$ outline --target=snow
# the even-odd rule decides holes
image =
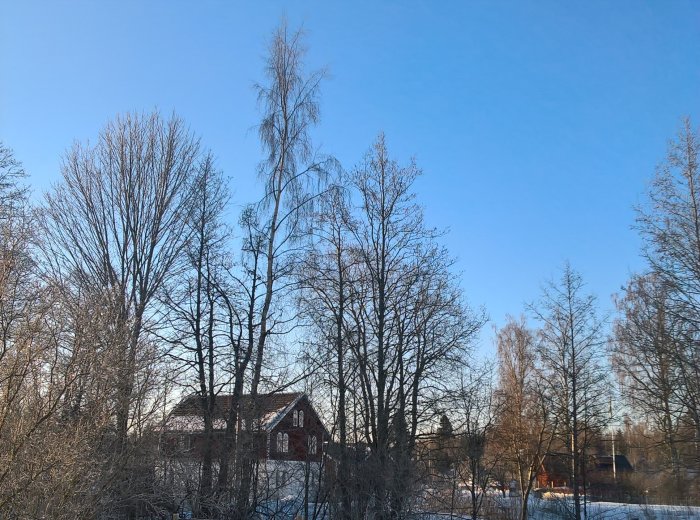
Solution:
[[[588,502],[586,506],[588,519],[593,520],[700,520],[700,507],[663,505],[629,504],[609,502]],[[573,511],[573,501],[569,498],[564,499],[531,499],[529,511],[531,520],[554,520],[569,517]]]

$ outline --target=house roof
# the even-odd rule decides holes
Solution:
[[[595,465],[597,470],[606,471],[612,471],[613,463],[613,456],[609,455],[599,455],[594,457]],[[615,454],[615,465],[616,471],[632,471],[633,468],[626,456],[621,454]]]
[[[254,398],[248,394],[240,397],[239,413],[247,415],[249,412],[255,418],[260,420],[260,427],[265,430],[271,430],[304,395],[303,393],[274,393],[270,394],[260,394]],[[202,417],[202,405],[200,397],[196,393],[186,397],[171,411],[170,416],[178,418],[193,417]],[[226,394],[216,396],[214,408],[214,418],[222,420],[227,416],[232,402],[232,395]]]

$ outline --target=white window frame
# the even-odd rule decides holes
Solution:
[[[303,411],[299,411],[298,414],[298,426],[303,428],[304,426],[304,413]]]
[[[289,451],[289,437],[287,433],[284,433],[283,438],[283,451],[284,453],[288,453]]]
[[[293,413],[293,426],[296,427],[297,427],[298,423],[298,413],[299,412],[295,411]]]

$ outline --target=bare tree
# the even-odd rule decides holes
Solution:
[[[478,518],[484,508],[487,489],[493,478],[500,456],[497,450],[489,450],[488,446],[492,439],[492,434],[498,414],[498,404],[493,387],[493,367],[486,365],[471,373],[463,380],[459,394],[459,411],[460,423],[458,437],[458,461],[455,476],[469,493],[469,511],[471,518]]]
[[[665,291],[665,311],[675,322],[686,321],[681,333],[674,337],[674,355],[677,359],[680,370],[678,384],[690,424],[694,431],[696,449],[694,464],[700,469],[700,382],[700,355],[697,347],[700,336],[700,172],[698,160],[700,142],[689,118],[685,119],[676,139],[670,143],[667,159],[659,168],[649,191],[647,203],[637,208],[637,226],[645,242],[643,252],[654,274]]]
[[[518,518],[524,520],[528,519],[528,501],[537,479],[537,474],[551,446],[557,426],[544,394],[546,386],[537,358],[536,341],[535,333],[528,328],[523,317],[518,321],[509,316],[507,323],[497,332],[498,365],[499,381],[497,394],[500,401],[499,414],[495,431],[496,442],[503,451],[503,456],[512,468],[519,485],[520,499]]]
[[[74,494],[81,489],[81,472],[85,469],[79,448],[87,446],[88,436],[81,424],[74,424],[74,429],[66,429],[65,401],[79,371],[78,360],[67,355],[65,348],[66,315],[54,292],[42,282],[32,246],[36,238],[35,223],[27,197],[27,190],[22,184],[25,172],[10,150],[0,143],[0,515],[15,518],[36,518],[49,514],[57,518],[66,518],[76,511],[88,509],[75,507]]]
[[[260,383],[265,344],[271,331],[270,317],[275,290],[290,272],[287,265],[294,252],[293,247],[306,232],[301,220],[310,207],[318,192],[312,189],[324,175],[328,159],[315,157],[308,131],[319,121],[319,86],[324,74],[322,70],[304,76],[304,51],[301,32],[290,34],[284,22],[272,37],[266,69],[269,85],[258,85],[258,97],[263,106],[264,116],[259,128],[261,142],[267,155],[261,166],[261,174],[265,187],[261,208],[270,210],[263,227],[264,240],[265,281],[262,305],[259,310],[259,327],[251,394],[256,395]]]
[[[668,292],[656,276],[650,275],[644,277],[635,277],[630,282],[624,297],[617,300],[617,306],[621,316],[616,322],[614,330],[613,359],[614,367],[619,375],[623,394],[629,404],[652,419],[658,429],[662,433],[668,457],[668,465],[674,478],[676,487],[680,487],[679,431],[685,410],[684,400],[682,394],[681,369],[678,365],[678,344],[686,335],[683,329],[688,322],[678,319],[667,308],[669,304]]]
[[[319,86],[325,72],[319,71],[307,74],[304,68],[305,49],[301,32],[291,33],[284,22],[272,37],[265,69],[267,83],[256,86],[263,113],[259,133],[265,156],[260,166],[260,175],[266,191],[260,202],[245,209],[241,219],[244,232],[242,271],[235,278],[238,287],[233,291],[242,296],[240,308],[241,341],[237,369],[234,397],[231,401],[229,421],[236,416],[245,371],[250,367],[249,388],[253,399],[259,392],[270,360],[267,354],[271,336],[282,336],[295,326],[292,298],[297,289],[294,274],[302,247],[301,243],[307,231],[304,220],[318,194],[326,169],[333,161],[314,152],[309,132],[319,119]],[[251,501],[255,492],[255,459],[238,461],[236,515],[241,518],[247,517],[254,507]],[[227,431],[217,488],[222,492],[231,487],[230,464],[235,442],[234,431]],[[256,411],[251,408],[247,420],[252,420]]]
[[[10,220],[16,219],[18,211],[26,207],[27,195],[28,188],[22,184],[26,176],[26,173],[21,163],[15,158],[12,150],[0,141],[0,220],[4,225],[8,225]]]
[[[637,208],[637,224],[645,243],[643,252],[652,269],[673,292],[668,295],[692,308],[693,315],[685,318],[696,319],[700,314],[700,173],[698,162],[700,143],[688,117],[684,122],[676,139],[669,144],[667,160],[659,167],[650,189],[648,203]]]
[[[483,322],[483,317],[470,311],[463,302],[450,274],[451,261],[445,249],[435,243],[436,232],[424,226],[421,208],[415,203],[411,188],[420,171],[413,162],[403,168],[390,159],[383,135],[380,135],[364,162],[352,174],[352,185],[357,207],[347,212],[345,225],[351,240],[349,261],[352,266],[352,283],[342,301],[347,305],[345,341],[353,368],[351,388],[359,419],[360,439],[371,449],[368,461],[371,496],[365,500],[380,518],[403,517],[410,506],[411,492],[417,481],[413,471],[415,443],[421,426],[431,420],[431,402],[447,389],[450,380],[444,374],[464,362],[474,335]],[[330,306],[336,310],[336,325],[332,330],[337,334],[338,300]],[[335,269],[333,297],[339,296]]]
[[[134,493],[126,467],[129,460],[129,434],[147,418],[152,402],[142,391],[151,391],[154,373],[139,370],[151,365],[153,340],[145,331],[155,323],[159,315],[155,297],[167,279],[181,270],[184,249],[191,236],[188,220],[192,209],[193,191],[201,160],[199,142],[176,115],[166,120],[156,113],[146,115],[132,114],[120,116],[105,126],[94,146],[75,144],[63,160],[63,182],[47,195],[41,222],[44,239],[42,246],[48,275],[70,291],[74,297],[89,298],[100,307],[94,311],[111,317],[107,328],[101,331],[108,335],[112,366],[109,379],[112,389],[114,440],[114,492],[125,498]],[[115,507],[129,507],[115,498],[111,501]]]
[[[557,418],[560,440],[569,457],[574,503],[573,518],[580,519],[586,517],[586,505],[581,493],[586,487],[585,449],[592,435],[606,420],[606,378],[601,366],[603,343],[603,322],[597,317],[596,300],[592,295],[584,295],[583,279],[566,263],[559,281],[550,283],[544,288],[539,305],[529,307],[534,315],[542,325],[539,336],[539,350],[547,383],[551,406]]]
[[[398,305],[400,290],[410,273],[411,257],[418,243],[429,238],[430,233],[423,228],[420,210],[412,202],[410,188],[419,173],[415,163],[403,168],[389,158],[384,136],[380,135],[361,167],[356,170],[353,180],[361,202],[359,217],[352,223],[351,230],[357,243],[365,279],[363,301],[355,310],[355,323],[357,339],[352,346],[355,356],[359,361],[359,371],[366,437],[372,451],[372,462],[375,467],[372,486],[375,490],[376,515],[381,518],[390,517],[392,506],[387,487],[391,481],[390,468],[390,448],[392,440],[392,417],[397,405],[401,351],[405,345],[397,335],[392,335],[394,326],[400,318],[399,313],[403,306]],[[394,433],[405,430],[405,418],[399,415]]]
[[[229,297],[225,294],[230,266],[227,249],[228,230],[221,219],[228,200],[228,192],[222,175],[216,168],[210,154],[202,162],[193,190],[194,202],[187,224],[191,238],[185,249],[186,263],[181,275],[172,277],[168,282],[168,290],[164,292],[164,302],[168,309],[172,349],[169,354],[175,361],[180,385],[199,396],[199,410],[203,423],[202,463],[198,478],[194,507],[205,514],[212,514],[216,449],[219,440],[215,437],[216,422],[221,412],[216,403],[217,396],[230,385],[232,377],[228,365],[231,361],[230,355],[238,336],[237,317],[229,305]]]
[[[348,401],[352,368],[347,361],[349,355],[347,342],[351,286],[357,273],[352,239],[347,224],[349,217],[349,206],[347,190],[337,184],[325,194],[314,217],[316,224],[313,229],[315,245],[305,257],[303,268],[300,272],[302,291],[300,301],[303,314],[309,318],[314,339],[308,343],[310,350],[308,358],[314,372],[323,374],[330,388],[329,395],[333,400],[333,425],[337,430],[337,478],[333,484],[333,495],[338,501],[333,513],[340,519],[351,518],[352,510],[350,454],[348,444]]]
[[[31,451],[35,436],[41,435],[40,426],[54,413],[51,405],[45,408],[40,390],[43,381],[37,372],[41,365],[42,346],[38,340],[38,333],[41,329],[40,311],[36,304],[38,292],[34,270],[34,260],[30,252],[33,229],[29,217],[25,191],[20,184],[25,174],[21,165],[14,157],[12,150],[0,143],[0,468],[0,511],[10,511],[15,499],[25,487],[29,487],[47,468],[40,464],[36,471],[31,471]]]

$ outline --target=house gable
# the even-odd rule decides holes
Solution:
[[[271,426],[269,432],[269,444],[268,459],[275,460],[306,461],[320,462],[325,444],[331,437],[305,394],[298,399],[284,410],[284,411]],[[302,424],[298,422],[302,417]]]

